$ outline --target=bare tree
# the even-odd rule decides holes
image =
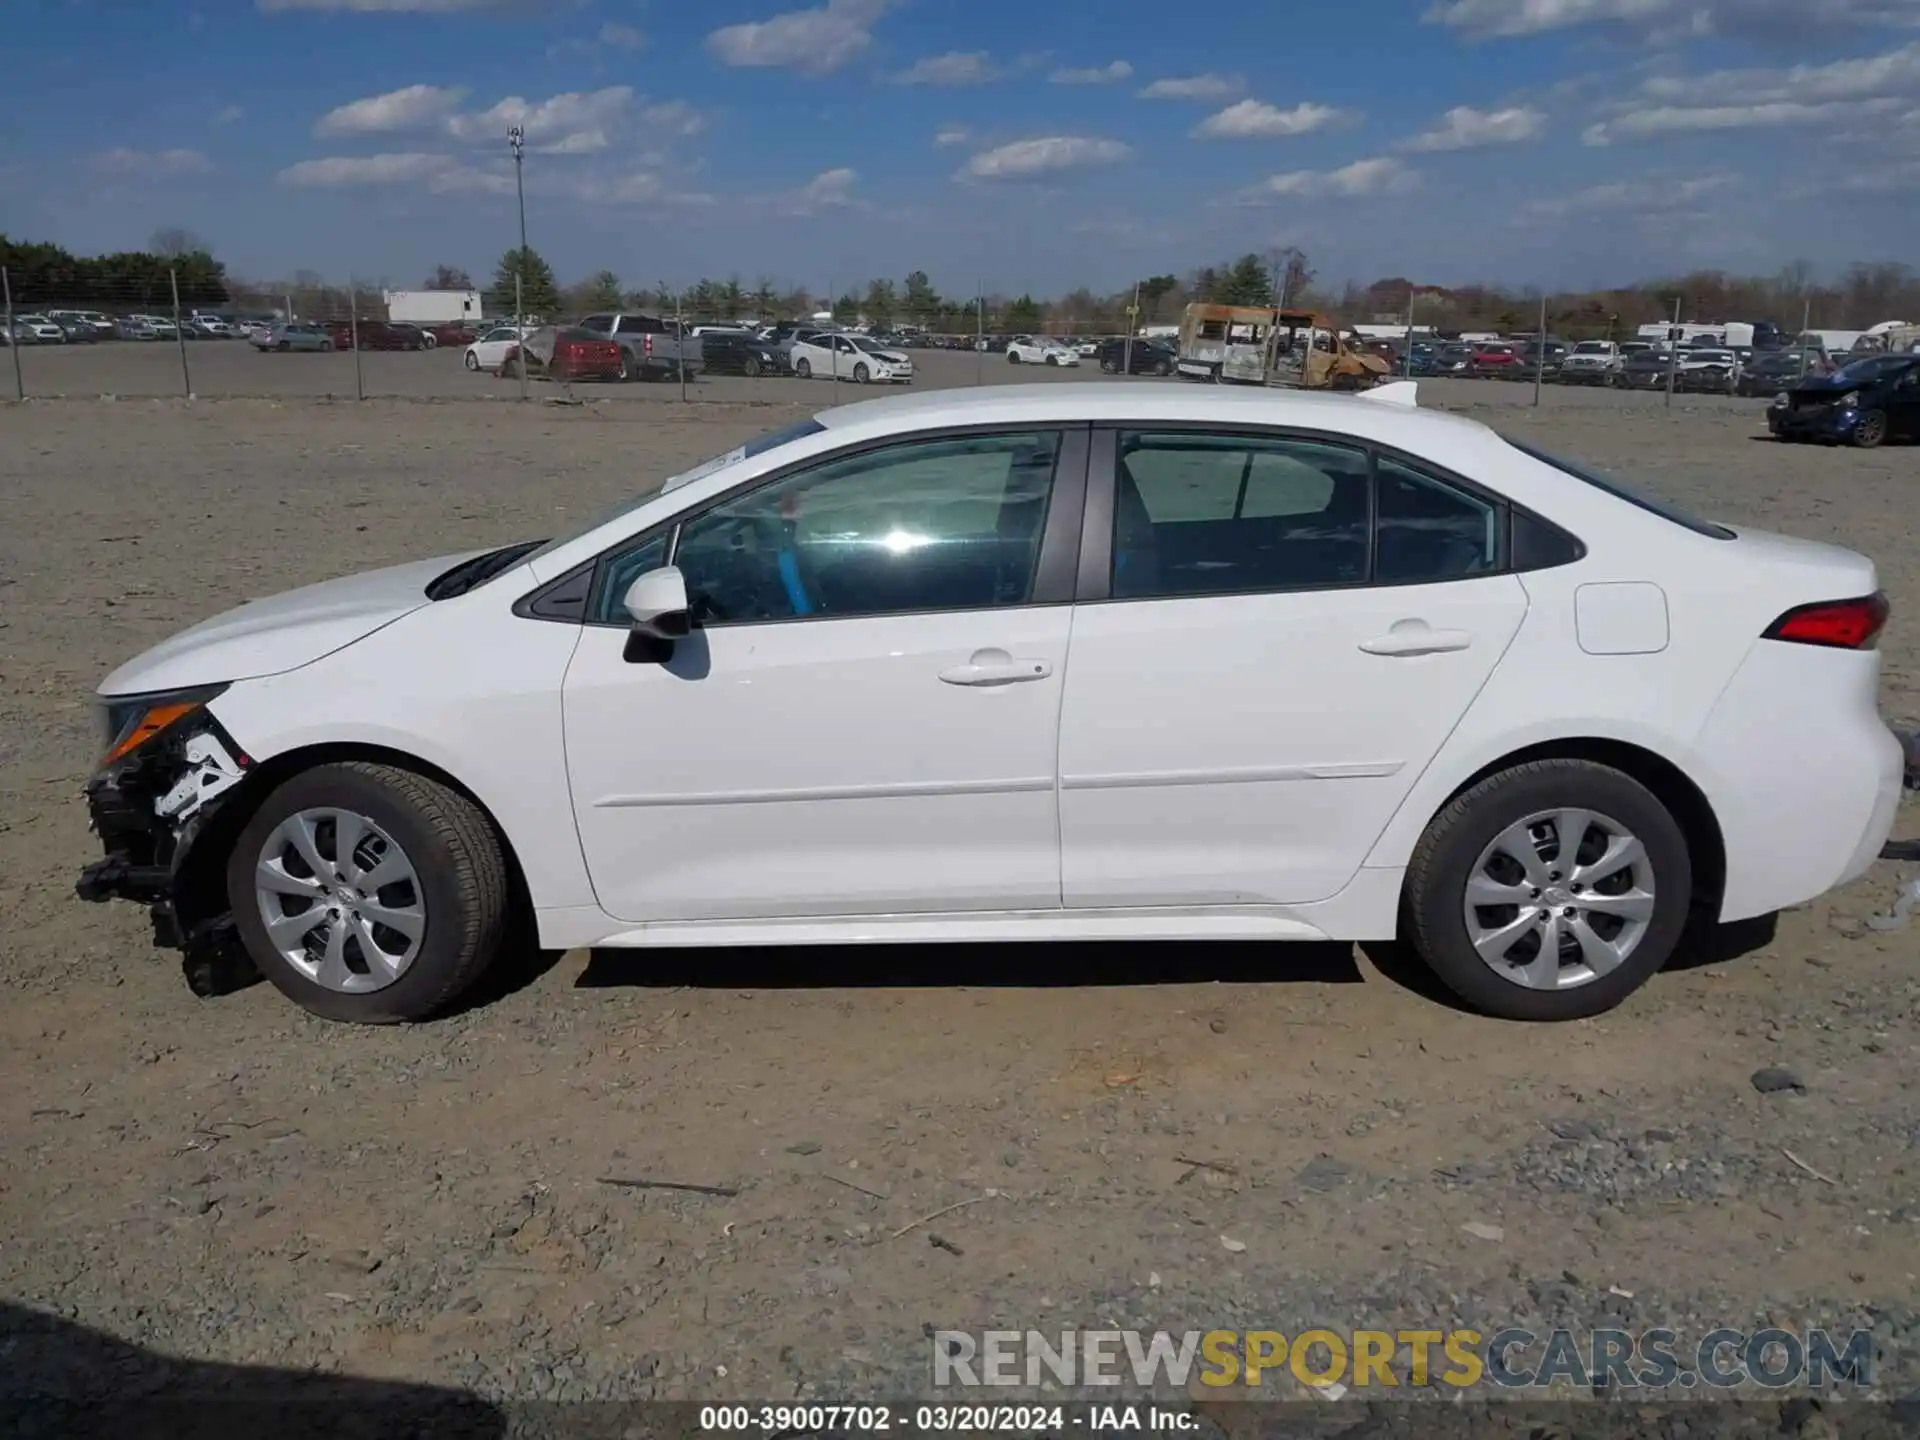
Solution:
[[[193,232],[182,227],[163,227],[152,234],[149,241],[149,252],[161,258],[176,259],[187,255],[210,253],[210,247],[207,242]]]

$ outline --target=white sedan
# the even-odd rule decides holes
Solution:
[[[1018,336],[1009,343],[1005,353],[1010,364],[1040,364],[1052,366],[1076,366],[1081,362],[1078,351],[1046,337]]]
[[[851,380],[855,383],[911,383],[914,373],[912,359],[903,352],[887,349],[864,335],[825,332],[803,333],[790,346],[789,360],[795,375],[802,379],[818,376]]]
[[[490,374],[498,373],[510,350],[518,344],[519,334],[513,325],[489,329],[464,348],[463,365],[468,371],[483,371]]]
[[[362,1023],[422,1018],[454,1002],[528,925],[546,948],[1093,939],[1385,941],[1400,933],[1463,1001],[1492,1015],[1556,1021],[1607,1011],[1663,968],[1692,916],[1734,921],[1802,903],[1865,872],[1882,850],[1913,761],[1876,709],[1885,604],[1872,561],[1850,550],[1705,522],[1464,417],[1419,411],[1405,382],[1354,397],[1104,383],[934,392],[835,408],[729,451],[570,534],[361,574],[251,603],[171,637],[101,683],[102,756],[86,794],[104,854],[80,879],[82,897],[141,902],[203,995],[264,976],[315,1014]]]

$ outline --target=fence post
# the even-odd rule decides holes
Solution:
[[[676,369],[678,378],[680,398],[683,403],[687,401],[687,366],[688,340],[684,318],[681,292],[676,291],[675,302],[676,354]]]
[[[978,286],[977,290],[976,305],[976,371],[975,382],[977,386],[984,383],[984,361],[985,355],[984,332],[984,295],[983,286]]]
[[[7,342],[11,352],[17,400],[24,400],[25,394],[18,339],[13,327],[13,309],[9,276],[6,267],[0,267],[0,291],[4,296],[4,306]]]
[[[357,282],[352,282],[349,288],[349,338],[353,356],[356,392],[356,400],[365,401],[363,366],[358,328],[358,297]]]
[[[520,398],[524,403],[529,397],[526,339],[527,333],[525,322],[523,299],[523,278],[525,249],[523,245],[515,275],[515,312],[517,339],[516,350],[516,365]]]
[[[1546,332],[1547,322],[1547,301],[1543,291],[1540,309],[1540,321],[1537,333],[1536,368],[1533,405],[1536,409],[1542,405],[1542,389],[1544,374],[1544,364],[1547,340]]]
[[[1671,410],[1677,370],[1679,341],[1678,334],[1681,313],[1682,297],[1675,297],[1673,323],[1668,333],[1668,343],[1669,361],[1666,382],[1666,392],[1665,407]]]
[[[186,398],[194,399],[181,310],[176,268],[170,267],[169,274],[172,297],[172,312],[183,379],[183,388]]]

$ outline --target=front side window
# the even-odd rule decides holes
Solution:
[[[932,611],[974,610],[1026,604],[1031,596],[1060,442],[1057,432],[1041,431],[918,441],[833,460],[722,503],[683,524],[674,556],[701,624],[718,625]],[[617,608],[618,597],[608,588],[605,599]]]
[[[1133,430],[1119,434],[1110,594],[1118,599],[1237,593],[1360,584],[1368,577],[1370,458],[1361,450],[1307,441]]]

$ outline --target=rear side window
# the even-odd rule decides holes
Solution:
[[[1735,532],[1727,527],[1703,519],[1676,505],[1645,494],[1632,485],[1597,469],[1550,454],[1507,436],[1502,436],[1509,445],[1536,460],[1584,482],[1634,506],[1705,537],[1720,540],[1736,539]]]

